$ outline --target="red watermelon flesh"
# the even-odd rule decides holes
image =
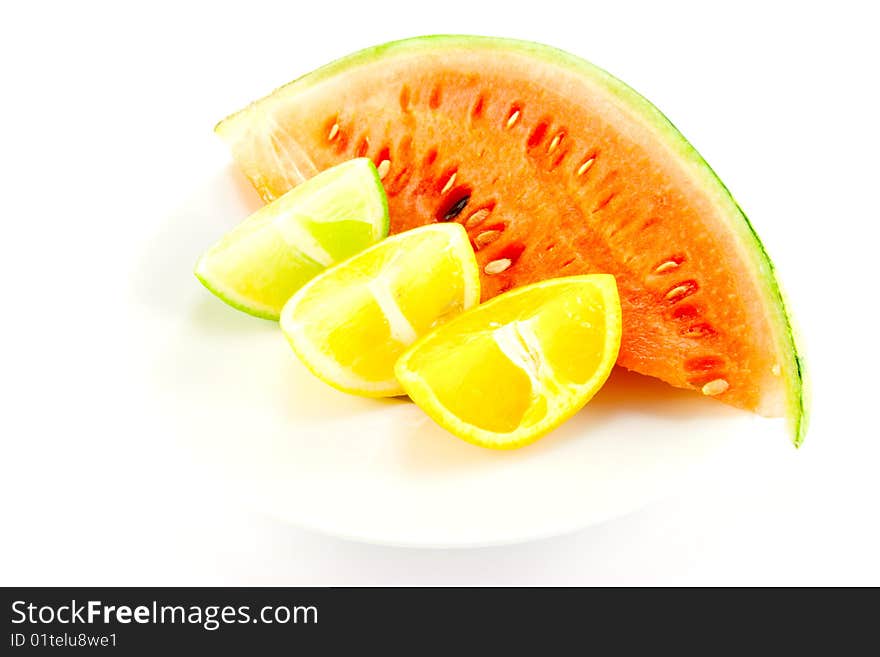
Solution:
[[[357,156],[371,157],[379,169],[388,197],[392,233],[439,221],[459,221],[467,227],[481,267],[484,300],[519,285],[557,276],[604,272],[617,277],[623,311],[623,336],[618,365],[768,416],[788,415],[798,444],[805,430],[802,373],[787,315],[770,260],[741,210],[702,158],[654,106],[609,74],[567,53],[532,43],[491,38],[440,36],[395,42],[357,53],[294,81],[219,123],[216,131],[230,144],[236,161],[267,203],[320,170]]]

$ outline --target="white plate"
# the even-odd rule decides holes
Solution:
[[[778,424],[619,369],[584,411],[538,443],[512,452],[496,452],[468,445],[434,424],[406,399],[368,400],[337,392],[311,376],[296,360],[275,324],[239,313],[223,304],[200,286],[190,269],[201,251],[258,205],[255,196],[232,167],[224,167],[172,214],[148,247],[141,264],[141,298],[151,304],[155,332],[162,334],[150,377],[179,448],[221,477],[228,490],[260,511],[321,532],[367,542],[426,547],[460,547],[516,542],[564,533],[630,512],[659,497],[733,439],[769,433],[767,441],[785,440]]]

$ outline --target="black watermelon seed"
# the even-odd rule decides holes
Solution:
[[[443,221],[450,221],[457,217],[464,209],[469,201],[470,197],[469,195],[465,195],[451,206],[444,214],[442,218]]]

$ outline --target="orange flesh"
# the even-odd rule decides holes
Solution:
[[[347,75],[330,76],[297,93],[296,100],[262,101],[220,124],[218,130],[230,143],[237,161],[266,201],[276,198],[305,177],[355,156],[370,156],[383,173],[393,233],[434,221],[455,220],[466,225],[480,263],[484,300],[516,286],[562,275],[613,273],[617,280],[623,312],[623,335],[618,364],[677,386],[701,390],[705,384],[722,378],[729,386],[714,396],[733,405],[775,415],[784,413],[785,384],[778,374],[781,356],[753,266],[744,260],[742,243],[724,222],[716,200],[657,134],[601,86],[547,64],[510,52],[480,53],[451,49],[441,57],[421,52],[362,64]]]

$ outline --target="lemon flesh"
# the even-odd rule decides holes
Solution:
[[[459,223],[425,225],[391,237],[315,277],[297,292],[283,308],[280,325],[295,353],[316,376],[339,390],[364,396],[379,397],[404,394],[394,374],[395,360],[419,337],[478,303],[480,295],[478,266],[466,232]]]
[[[294,292],[327,267],[361,251],[387,236],[389,228],[387,201],[376,167],[368,158],[357,158],[323,171],[254,213],[203,254],[196,265],[195,274],[206,287],[229,305],[254,315],[277,320],[284,305]]]
[[[409,396],[439,424],[462,439],[484,447],[506,449],[521,447],[538,439],[583,407],[605,382],[617,358],[621,335],[621,308],[614,276],[599,274],[552,279],[507,292],[441,326],[412,345],[397,362],[396,375]]]

